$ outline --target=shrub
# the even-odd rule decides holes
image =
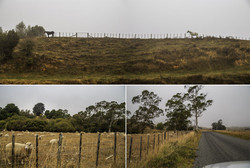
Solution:
[[[39,120],[35,119],[36,120],[29,119],[31,120],[27,120],[25,124],[27,130],[32,131],[44,131],[48,122],[43,120]]]
[[[12,31],[8,31],[8,33],[0,33],[0,61],[5,61],[12,58],[12,54],[15,47],[18,43],[19,42],[19,38],[17,34],[14,30],[10,30]]]
[[[0,122],[0,131],[4,130],[5,129],[6,121],[2,120]]]

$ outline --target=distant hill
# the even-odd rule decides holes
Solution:
[[[230,84],[233,83],[250,83],[250,41],[227,39],[212,38],[196,39],[128,39],[106,38],[39,38],[34,39],[35,45],[32,55],[28,57],[23,54],[24,49],[22,44],[23,40],[20,41],[14,52],[14,58],[2,64],[0,68],[0,83],[92,83],[120,83],[124,84],[143,83],[167,83],[172,84],[179,83],[183,84],[224,83]]]

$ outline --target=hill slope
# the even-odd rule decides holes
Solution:
[[[32,56],[28,57],[23,55],[22,48],[22,41],[20,41],[14,52],[14,58],[3,64],[0,68],[0,83],[153,83],[229,83],[250,83],[250,41],[211,38],[199,39],[126,39],[104,38],[38,38],[34,39],[35,45]]]

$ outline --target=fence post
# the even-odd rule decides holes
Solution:
[[[148,155],[149,145],[149,136],[148,134],[147,143],[147,153]]]
[[[58,150],[57,163],[57,168],[58,166],[61,167],[61,158],[60,153],[61,155],[62,140],[62,135],[60,132],[59,137],[58,146]]]
[[[38,168],[38,135],[36,135],[36,168]]]
[[[167,131],[167,142],[169,139],[169,131]]]
[[[98,167],[98,159],[99,155],[100,141],[100,135],[101,135],[99,132],[98,137],[97,145],[96,158],[96,167]]]
[[[164,140],[166,140],[166,131],[164,131]]]
[[[131,137],[130,145],[129,150],[129,162],[130,164],[131,157],[132,147],[133,137]]]
[[[157,149],[159,150],[159,146],[160,138],[160,134],[158,132],[158,145]]]
[[[15,135],[12,135],[12,168],[16,167],[14,166],[15,162]]]
[[[154,134],[153,147],[153,152],[155,148],[155,134]]]
[[[140,138],[140,160],[141,162],[142,149],[142,135]]]
[[[81,157],[82,145],[82,133],[80,133],[80,137],[79,150],[79,158],[78,167],[80,168]]]
[[[116,163],[116,153],[117,139],[117,133],[115,131],[114,138],[114,163]]]

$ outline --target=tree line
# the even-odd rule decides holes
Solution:
[[[71,116],[66,109],[50,110],[46,110],[44,104],[40,102],[33,107],[32,112],[29,110],[21,110],[13,103],[8,104],[3,108],[0,107],[0,129],[14,130],[47,131],[71,132],[75,131],[96,132],[112,132],[116,131],[123,132],[125,131],[125,103],[118,103],[115,101],[107,102],[109,101],[101,101],[87,107],[84,111],[81,111]],[[140,95],[134,96],[131,100],[133,104],[137,104],[139,105],[138,109],[133,112],[127,111],[127,123],[128,133],[144,133],[146,128],[156,128],[161,130],[165,129],[170,130],[181,130],[194,129],[190,120],[191,116],[195,118],[195,130],[198,131],[198,119],[207,108],[212,105],[213,100],[207,100],[207,94],[201,93],[202,86],[198,85],[193,86],[185,86],[186,92],[184,93],[177,93],[168,100],[165,105],[166,122],[155,125],[153,121],[156,118],[164,115],[164,110],[159,108],[159,104],[162,100],[162,98],[153,92],[144,89]],[[221,120],[216,126],[216,128],[220,128]]]
[[[32,131],[40,131],[63,132],[73,132],[77,131],[94,132],[104,132],[104,131],[108,132],[115,131],[124,132],[125,116],[125,103],[118,103],[115,101],[108,102],[106,101],[102,101],[88,107],[83,111],[78,112],[78,113],[71,116],[66,109],[50,110],[45,110],[45,105],[41,102],[36,104],[33,108],[32,112],[29,110],[21,110],[13,103],[8,104],[3,108],[0,107],[0,129],[12,130],[17,131],[23,131],[27,130]]]
[[[187,86],[183,87],[188,91],[185,93],[176,93],[172,98],[167,101],[165,105],[166,119],[166,123],[158,123],[156,126],[157,129],[180,130],[186,130],[192,127],[190,119],[193,116],[195,119],[195,130],[198,131],[198,119],[201,115],[208,107],[212,105],[213,100],[207,100],[207,94],[202,93],[200,92],[203,87],[199,85],[193,86]],[[143,90],[141,95],[133,97],[132,102],[134,104],[139,104],[139,107],[129,119],[128,122],[128,133],[143,133],[147,127],[154,128],[153,119],[164,115],[164,111],[159,108],[159,104],[163,99],[153,92],[147,90]]]

